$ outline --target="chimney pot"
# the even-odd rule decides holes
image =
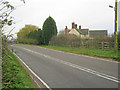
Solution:
[[[67,25],[65,29],[69,29],[67,27]]]
[[[75,23],[73,21],[72,25],[72,29],[75,28]]]
[[[77,24],[75,24],[75,29],[77,29]]]
[[[81,30],[81,24],[79,27],[79,30]]]
[[[68,34],[68,30],[67,25],[65,29],[65,34]]]

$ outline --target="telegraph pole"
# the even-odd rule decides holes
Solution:
[[[118,27],[118,0],[116,0],[115,3],[115,25],[114,38],[114,48],[117,53],[118,50],[118,35],[117,31]]]
[[[109,6],[110,8],[114,8],[115,14],[115,24],[114,37],[114,51],[117,52],[118,50],[118,35],[117,31],[118,27],[118,0],[115,0],[115,7],[114,7],[110,5]]]

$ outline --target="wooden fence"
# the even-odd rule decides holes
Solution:
[[[105,49],[113,49],[114,47],[114,42],[99,42],[98,44],[99,48],[104,50]],[[120,41],[118,44],[118,50],[120,50]]]
[[[120,42],[118,42],[118,50],[120,50]]]

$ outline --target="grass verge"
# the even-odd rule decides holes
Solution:
[[[100,57],[113,59],[117,61],[120,61],[120,54],[119,56],[120,52],[120,51],[116,53],[112,50],[108,50],[94,49],[80,48],[75,48],[67,47],[53,46],[40,46],[43,47],[52,49],[59,50],[66,52],[75,53],[76,54],[80,54],[94,56]]]
[[[14,56],[12,52],[7,49],[5,49],[3,56],[4,56],[3,59],[2,68],[2,72],[3,76],[2,81],[3,84],[2,88],[35,88],[34,84],[33,84],[32,80],[31,80],[29,75],[25,68],[22,66],[18,59]]]

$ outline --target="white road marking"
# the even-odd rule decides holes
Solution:
[[[50,88],[39,76],[31,70],[27,64],[19,57],[14,53],[13,54],[23,63],[34,76],[38,78],[37,79],[43,83],[49,90]]]
[[[39,85],[39,88],[41,88],[39,84],[38,84],[36,80],[34,80],[34,79],[31,74],[30,76],[32,79],[32,81],[33,79],[35,83],[36,83],[38,87]]]
[[[105,74],[98,72],[94,70],[89,69],[84,67],[78,66],[80,65],[73,64],[69,62],[64,61],[50,56],[36,52],[29,49],[24,48],[22,47],[18,47],[20,48],[33,53],[43,56],[46,58],[53,60],[58,62],[72,67],[86,72],[90,73],[103,78],[113,81],[117,83],[120,83],[118,79],[118,78]],[[17,47],[16,45],[15,47]]]

